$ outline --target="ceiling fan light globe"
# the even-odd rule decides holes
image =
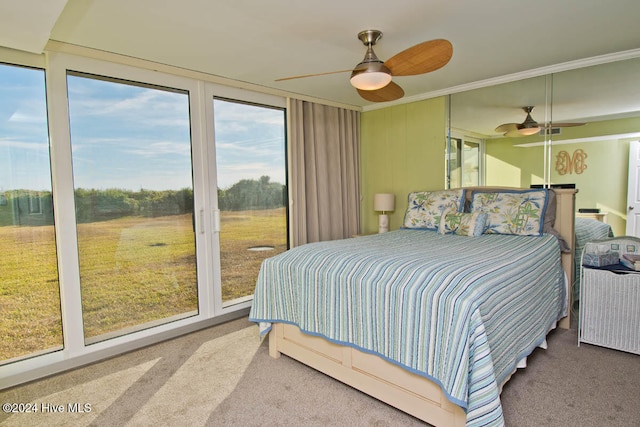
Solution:
[[[525,127],[518,129],[518,133],[522,135],[527,136],[533,135],[539,133],[540,129],[538,126],[534,126],[536,127]]]
[[[362,72],[358,74],[351,77],[350,82],[355,88],[362,90],[375,90],[380,89],[386,86],[390,83],[392,79],[392,75],[382,72],[373,71],[375,72]]]
[[[355,67],[357,68],[351,73],[350,83],[356,88],[362,90],[375,90],[380,89],[386,86],[391,82],[392,78],[390,70],[379,60],[367,60],[366,59]]]

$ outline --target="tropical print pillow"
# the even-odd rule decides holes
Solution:
[[[457,212],[461,211],[463,206],[464,190],[461,189],[457,190],[445,190],[431,191],[413,192],[408,195],[408,203],[403,222],[403,228],[439,230],[441,217],[444,211],[453,211]]]
[[[471,212],[487,213],[486,234],[508,234],[534,236],[540,236],[543,231],[543,221],[547,203],[547,189],[536,190],[530,190],[503,192],[482,192],[474,193],[472,197]]]
[[[447,212],[442,215],[439,230],[440,234],[453,234],[472,237],[477,237],[483,234],[485,227],[487,218],[487,214],[478,212],[474,213],[454,212]]]

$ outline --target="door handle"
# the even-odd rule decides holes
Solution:
[[[628,206],[628,210],[632,210],[635,208],[632,206]]]
[[[220,211],[219,209],[215,209],[213,210],[212,211],[213,214],[214,230],[212,231],[216,232],[220,232]]]

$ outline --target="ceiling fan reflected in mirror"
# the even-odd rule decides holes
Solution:
[[[526,114],[525,120],[521,123],[505,123],[495,128],[495,132],[503,133],[505,137],[520,137],[533,135],[538,133],[543,129],[547,129],[563,127],[572,127],[585,125],[587,123],[559,123],[551,122],[547,125],[538,123],[532,118],[531,113],[534,107],[532,106],[521,107]]]
[[[428,73],[443,67],[450,61],[453,51],[452,45],[448,40],[438,39],[423,42],[404,50],[383,62],[375,54],[373,47],[382,37],[382,32],[378,30],[365,30],[358,33],[358,38],[367,48],[364,59],[352,69],[296,76],[277,79],[279,81],[318,76],[347,72],[351,72],[350,82],[357,90],[360,96],[366,100],[373,102],[393,101],[404,96],[404,91],[399,85],[392,81],[393,77],[418,75]]]

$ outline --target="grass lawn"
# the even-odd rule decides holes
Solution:
[[[86,338],[92,337],[191,311],[197,310],[195,247],[191,214],[156,218],[130,217],[78,225],[78,238],[83,317]],[[0,270],[2,274],[0,289],[0,361],[62,345],[58,277],[53,226],[19,227],[0,227]],[[223,212],[221,216],[221,267],[223,302],[252,294],[262,259],[286,250],[286,221],[283,208],[274,210],[235,212]],[[253,246],[274,246],[270,251],[248,251]]]
[[[29,227],[0,226],[0,320],[0,360],[18,356],[43,349],[62,345],[62,331],[60,319],[60,300],[58,288],[58,276],[53,226]]]
[[[257,277],[262,260],[275,255],[286,250],[287,243],[286,230],[286,220],[284,208],[277,209],[254,211],[224,212],[221,217],[221,229],[220,236],[221,256],[222,300],[226,301],[253,294]],[[247,249],[257,246],[272,246],[274,250],[262,251],[253,251]]]

